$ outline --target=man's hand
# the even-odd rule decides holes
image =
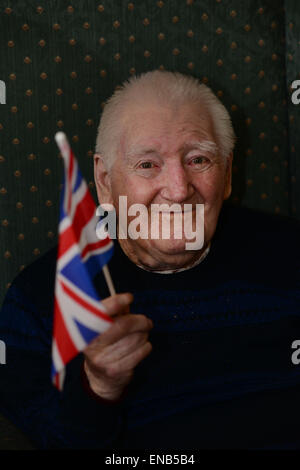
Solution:
[[[143,315],[133,314],[129,314],[129,307],[133,300],[133,296],[128,293],[124,294],[118,294],[101,301],[107,309],[107,313],[115,320],[110,328],[92,341],[84,351],[85,358],[84,367],[91,389],[98,395],[103,398],[109,400],[116,400],[121,396],[124,389],[133,377],[134,369],[151,351],[152,347],[148,340],[149,332],[153,326],[152,321]]]

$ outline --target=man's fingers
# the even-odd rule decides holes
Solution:
[[[153,322],[144,315],[136,314],[125,314],[125,315],[116,317],[115,320],[108,330],[101,334],[91,342],[84,352],[88,354],[91,353],[95,353],[100,350],[107,346],[117,342],[122,338],[132,333],[140,331],[148,333],[153,327]]]
[[[134,369],[143,359],[149,355],[152,350],[152,346],[150,342],[147,342],[130,354],[125,356],[120,360],[110,364],[106,368],[106,375],[111,379],[116,379],[123,375],[127,372],[133,371]]]
[[[106,367],[106,365],[119,361],[124,357],[132,353],[139,348],[148,341],[148,333],[144,332],[134,332],[122,338],[116,342],[106,346],[107,347],[101,349],[98,353],[96,348],[93,355],[88,355],[89,359],[91,359],[94,365],[94,366],[102,368]]]
[[[133,301],[133,295],[130,293],[123,293],[121,294],[117,294],[102,300],[102,303],[106,309],[108,315],[112,317],[125,313],[128,313],[130,305]]]
[[[153,322],[144,315],[138,314],[127,314],[123,316],[117,317],[112,325],[106,332],[99,336],[99,343],[107,345],[116,342],[122,338],[132,333],[140,331],[143,332],[149,332],[153,327]]]

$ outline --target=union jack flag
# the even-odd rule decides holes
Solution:
[[[108,237],[100,241],[96,234],[97,219],[96,214],[96,206],[85,181],[82,176],[73,153],[64,134],[60,132],[55,137],[64,161],[64,181],[60,205],[60,218],[58,232],[59,236],[55,288],[54,319],[52,349],[52,380],[57,389],[62,390],[65,372],[65,365],[89,344],[91,340],[109,328],[113,321],[108,315],[94,287],[92,280],[96,273],[106,265],[113,253],[113,241]]]

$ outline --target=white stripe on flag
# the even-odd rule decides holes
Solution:
[[[79,245],[82,250],[84,250],[83,249],[87,243],[94,243],[99,241],[99,239],[97,236],[96,231],[96,227],[98,220],[96,216],[96,212],[95,210],[94,214],[88,222],[83,228],[81,232],[81,236],[79,241]]]
[[[74,313],[77,309],[79,311],[79,315],[82,314],[82,307],[72,300],[63,290],[58,280],[56,288],[56,298],[62,315],[65,322],[66,328],[74,344],[75,348],[79,351],[83,350],[86,346],[86,344],[73,320]]]
[[[77,246],[77,250],[74,249],[75,243],[62,255],[58,261],[59,269],[62,269],[71,259],[75,254],[81,254],[84,250],[88,244],[97,243],[99,240],[96,233],[96,226],[97,222],[96,218],[92,217],[88,223],[82,228],[80,239]],[[67,223],[66,221],[69,217],[65,217],[59,224],[59,231],[61,232],[60,228],[62,224],[66,228],[71,227],[71,222]],[[88,252],[83,260],[86,261],[92,255],[96,254],[96,252],[92,251],[90,253]],[[99,248],[99,253],[105,252],[108,248],[106,244],[106,246]],[[110,243],[113,244],[113,242]]]
[[[72,201],[70,215],[66,210],[65,212],[66,216],[60,221],[59,226],[59,233],[60,233],[73,223],[74,214],[76,210],[77,205],[79,205],[82,200],[85,196],[87,191],[88,191],[88,188],[85,181],[83,179],[81,183],[81,184],[75,193],[72,194]],[[62,222],[66,220],[66,222]]]
[[[60,285],[60,288],[57,294],[58,301],[69,333],[75,345],[79,351],[85,348],[87,344],[79,332],[77,326],[74,322],[75,319],[85,326],[99,333],[106,331],[111,325],[111,323],[99,317],[95,314],[91,313],[85,308],[78,303],[65,292]],[[68,284],[68,287],[89,304],[101,312],[105,312],[106,310],[101,302],[96,302],[94,301],[82,291],[78,289],[71,283],[66,281],[66,280],[63,276],[59,275],[59,279]]]
[[[52,346],[52,356],[55,369],[58,372],[64,368],[64,364],[61,357],[57,347],[56,341],[57,340],[53,339]]]
[[[58,231],[59,233],[60,234],[71,226],[71,224],[70,220],[68,216],[65,216],[59,223]]]
[[[83,178],[79,187],[76,191],[76,192],[72,194],[72,198],[71,209],[69,216],[72,222],[73,222],[74,215],[78,204],[83,200],[86,195],[86,194],[88,191],[88,187],[84,179],[83,181]]]
[[[78,245],[74,243],[64,254],[57,259],[57,270],[60,271],[77,255],[81,255],[80,254],[78,250]]]
[[[82,262],[86,262],[91,256],[94,256],[99,255],[107,251],[112,248],[113,244],[113,243],[111,240],[109,243],[102,247],[100,247],[94,250],[89,251],[83,259],[82,257]]]
[[[80,317],[77,310],[72,312],[72,316],[88,327],[95,330],[100,332],[105,330],[111,326],[110,322],[103,319],[88,311],[83,307],[81,307]],[[93,308],[101,312],[102,313],[107,314],[107,310],[101,301],[96,301],[72,283],[66,278],[61,274],[59,274],[58,277],[63,283],[79,297]],[[74,303],[76,301],[72,299]]]

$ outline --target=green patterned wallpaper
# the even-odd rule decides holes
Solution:
[[[6,83],[6,104],[0,105],[0,304],[10,283],[20,270],[56,243],[59,198],[62,175],[62,162],[54,140],[54,133],[60,129],[67,133],[84,174],[95,197],[92,159],[97,127],[103,103],[122,82],[133,74],[160,68],[191,74],[210,86],[229,109],[238,139],[235,154],[232,202],[260,210],[300,217],[299,169],[299,164],[296,158],[300,108],[291,103],[290,83],[299,77],[300,10],[296,1],[271,0],[137,0],[132,2],[112,0],[86,1],[58,0],[0,0],[0,79]]]

